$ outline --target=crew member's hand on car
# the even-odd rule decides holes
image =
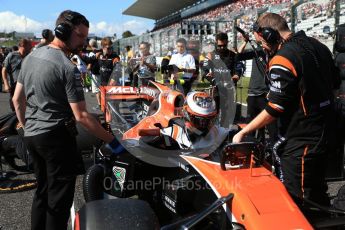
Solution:
[[[102,145],[101,148],[102,151],[117,155],[123,153],[123,152],[125,149],[120,143],[115,136],[114,139],[109,143]]]
[[[232,143],[240,143],[244,137],[244,133],[240,131],[240,132],[237,133],[233,138]]]

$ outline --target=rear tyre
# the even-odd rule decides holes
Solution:
[[[104,169],[102,165],[97,164],[90,167],[85,174],[83,180],[83,193],[85,201],[88,202],[98,200],[100,200],[104,198],[103,179],[104,181]]]

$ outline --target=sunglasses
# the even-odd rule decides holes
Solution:
[[[227,45],[226,44],[222,45],[218,45],[219,44],[215,45],[218,47],[216,48],[223,48],[221,49],[227,48]]]

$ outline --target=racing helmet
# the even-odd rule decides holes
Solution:
[[[199,129],[199,130],[204,132],[210,129],[213,124],[217,114],[216,104],[215,101],[208,93],[204,92],[194,91],[196,92],[192,92],[188,93],[186,97],[185,110],[187,113],[189,120],[195,128]]]

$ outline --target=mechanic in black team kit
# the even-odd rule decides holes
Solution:
[[[239,79],[240,73],[235,69],[237,58],[236,53],[228,49],[228,37],[226,33],[221,32],[217,34],[215,39],[216,41],[216,50],[207,54],[206,60],[204,62],[203,69],[206,75],[205,77],[210,81],[212,81],[214,77],[220,77],[218,76],[214,76],[218,74],[216,73],[221,73],[225,72],[227,73],[221,76],[228,79],[225,80],[232,79],[236,83]],[[222,71],[216,69],[221,69],[222,67]]]
[[[254,35],[256,40],[269,55],[269,85],[268,102],[264,110],[242,130],[233,137],[233,143],[240,142],[245,135],[272,122],[278,118],[278,126],[280,139],[275,147],[280,158],[283,183],[298,205],[302,205],[305,198],[324,205],[330,205],[326,192],[328,187],[325,181],[325,174],[327,155],[330,148],[334,127],[334,119],[335,115],[333,105],[334,99],[332,90],[340,84],[339,76],[333,62],[331,53],[327,47],[313,38],[309,37],[302,31],[293,34],[290,30],[285,19],[274,13],[262,14],[253,27]]]
[[[228,49],[228,37],[226,33],[221,32],[216,35],[216,51],[208,53],[206,58],[203,63],[203,67],[202,68],[204,77],[213,84],[217,86],[217,91],[215,97],[217,107],[217,111],[220,112],[220,121],[224,128],[230,125],[229,111],[234,110],[232,107],[235,101],[229,90],[232,86],[231,81],[235,83],[239,80],[240,72],[235,68],[237,57],[236,53]]]
[[[82,157],[77,153],[76,144],[76,131],[75,120],[80,123],[90,132],[107,143],[106,147],[110,149],[114,154],[118,153],[122,150],[116,139],[102,127],[92,115],[87,112],[79,71],[67,56],[73,53],[77,53],[83,46],[88,35],[89,22],[84,16],[76,12],[67,10],[61,13],[56,22],[55,37],[52,43],[34,51],[23,61],[13,99],[16,112],[20,124],[24,126],[26,144],[33,158],[35,174],[37,179],[37,189],[33,199],[31,219],[31,229],[51,229],[61,230],[66,229],[69,216],[69,211],[72,205],[74,194],[76,176],[84,172]]]

